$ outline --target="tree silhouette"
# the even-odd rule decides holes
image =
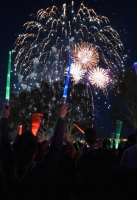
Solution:
[[[64,85],[63,82],[55,82],[51,85],[44,81],[42,81],[39,88],[35,88],[30,91],[23,91],[17,95],[12,93],[11,98],[11,112],[10,119],[11,125],[14,130],[14,135],[17,135],[19,125],[22,124],[23,126],[23,130],[27,129],[31,129],[31,122],[33,113],[42,113],[44,116],[40,127],[38,132],[38,136],[40,140],[44,140],[45,136],[49,129],[54,129],[59,112],[59,110],[62,104],[62,99],[63,89]],[[68,97],[67,101],[68,111],[67,115],[65,119],[65,133],[71,134],[74,129],[74,122],[78,124],[91,124],[92,118],[92,112],[91,97],[86,95],[87,85],[80,83],[74,85],[73,81],[70,82],[68,93]],[[85,127],[82,125],[83,129]]]
[[[116,103],[112,106],[111,111],[109,114],[110,117],[114,122],[117,118],[117,120],[121,120],[127,127],[133,127],[137,128],[137,76],[133,67],[134,66],[130,67],[125,71],[124,76],[121,72],[119,75],[119,79],[115,86],[113,90],[113,94],[114,94],[116,99]]]

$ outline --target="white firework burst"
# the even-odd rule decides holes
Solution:
[[[85,71],[81,66],[80,64],[74,63],[71,65],[70,72],[70,76],[72,77],[75,82],[77,82],[81,80],[81,78],[82,80],[85,74]],[[65,72],[66,75],[68,72],[68,67]]]
[[[97,87],[101,89],[105,89],[109,83],[109,79],[108,70],[102,68],[96,67],[94,68],[89,72],[88,77],[89,80],[91,84],[96,86]]]

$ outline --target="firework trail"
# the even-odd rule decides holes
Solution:
[[[82,2],[77,12],[74,8],[74,2],[72,2],[71,6],[67,8],[66,4],[63,4],[61,9],[55,6],[49,7],[46,10],[42,9],[38,11],[34,21],[30,21],[24,24],[24,33],[19,35],[19,36],[15,42],[15,60],[14,67],[15,65],[15,70],[18,76],[18,82],[22,85],[22,89],[27,89],[40,84],[41,80],[45,80],[51,83],[57,80],[61,80],[64,78],[64,74],[69,62],[69,57],[72,56],[74,61],[73,69],[77,67],[77,68],[81,74],[79,76],[79,80],[82,80],[83,76],[83,71],[81,70],[86,70],[86,73],[91,71],[95,66],[100,66],[104,69],[109,69],[112,79],[116,77],[118,71],[123,65],[123,52],[124,48],[119,35],[116,30],[112,28],[109,21],[107,17],[103,16],[97,15],[94,10],[89,8],[85,7]],[[73,80],[78,81],[78,77]],[[72,69],[71,72],[75,72]],[[81,68],[77,66],[81,66]]]

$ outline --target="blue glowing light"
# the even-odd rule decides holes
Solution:
[[[70,57],[69,65],[68,72],[66,79],[65,84],[63,95],[63,98],[67,98],[68,87],[69,83],[70,75],[70,70],[72,62],[72,58]]]
[[[134,62],[134,67],[137,75],[137,62]]]

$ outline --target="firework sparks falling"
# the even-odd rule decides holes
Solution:
[[[86,68],[90,69],[94,67],[98,64],[99,60],[99,56],[97,51],[93,45],[86,43],[81,43],[83,44],[79,44],[75,45],[73,52],[72,50],[72,55],[74,59],[74,62],[79,63],[83,68],[88,69]]]
[[[83,78],[85,74],[85,69],[84,71],[80,64],[76,63],[73,63],[71,66],[70,70],[70,74],[73,80],[76,82],[81,81],[79,80],[83,79]],[[66,74],[68,70],[67,68],[65,74]]]
[[[39,83],[43,80],[45,80],[51,83],[55,80],[62,80],[64,77],[64,73],[65,69],[68,65],[68,61],[71,54],[74,58],[74,62],[81,65],[84,70],[87,66],[89,73],[96,65],[101,66],[105,69],[108,65],[111,72],[111,78],[116,77],[117,71],[123,67],[123,52],[124,48],[119,35],[116,30],[112,28],[109,21],[107,17],[96,14],[94,10],[89,8],[85,7],[82,2],[77,12],[74,6],[74,2],[73,0],[71,6],[66,6],[66,4],[63,4],[61,9],[53,5],[51,8],[43,9],[39,10],[36,15],[34,21],[30,21],[24,24],[24,33],[19,35],[19,36],[15,42],[14,57],[15,55],[15,63],[14,63],[16,74],[21,77],[19,84],[28,86],[32,87]],[[81,73],[80,77],[84,76]],[[68,16],[67,13],[71,13]]]
[[[94,85],[99,88],[102,89],[106,88],[109,83],[109,76],[107,70],[106,70],[102,68],[96,67],[90,71],[89,76],[89,80],[92,85]]]

